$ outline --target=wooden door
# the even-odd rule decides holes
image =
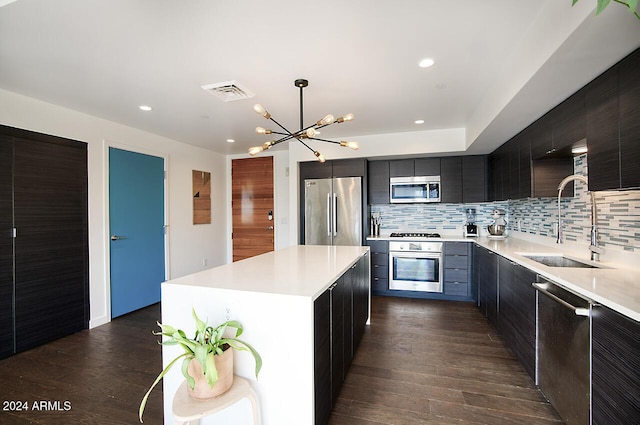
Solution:
[[[13,275],[13,186],[13,141],[8,137],[0,134],[0,359],[8,356],[14,353],[14,330],[13,317],[14,293],[13,286],[14,282]]]
[[[240,159],[232,160],[232,218],[233,262],[274,250],[274,229],[273,208],[274,204],[273,193],[273,157],[267,157]]]

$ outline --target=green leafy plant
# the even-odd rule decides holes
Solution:
[[[638,6],[639,0],[613,0],[614,2],[622,4],[628,7],[633,14],[640,20],[640,15],[637,10]],[[608,5],[612,0],[597,0],[597,6],[596,15],[600,14]],[[580,0],[572,0],[572,6],[576,4]]]
[[[195,387],[195,379],[189,375],[188,370],[189,363],[194,359],[199,362],[207,381],[212,388],[218,380],[218,372],[216,368],[214,356],[221,355],[227,349],[232,348],[242,351],[248,351],[253,355],[255,362],[255,374],[257,378],[262,366],[262,358],[252,346],[245,342],[237,339],[243,332],[243,328],[240,322],[234,320],[225,322],[215,327],[209,326],[197,316],[195,309],[192,308],[192,316],[197,324],[194,338],[188,338],[183,330],[177,329],[171,326],[157,323],[161,330],[152,334],[167,337],[164,341],[158,343],[162,345],[179,345],[183,348],[184,352],[172,360],[159,374],[141,401],[139,412],[139,418],[141,423],[143,414],[149,395],[154,388],[178,360],[182,359],[182,373],[191,389]],[[231,337],[224,335],[228,328],[235,328],[235,335]]]

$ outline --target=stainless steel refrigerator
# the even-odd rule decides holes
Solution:
[[[327,245],[358,246],[362,245],[362,177],[348,177],[346,178],[311,179],[305,180],[304,218],[305,228],[305,245]]]

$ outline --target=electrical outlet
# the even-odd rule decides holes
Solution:
[[[203,258],[202,261],[202,266],[205,267],[206,267],[208,262],[206,258]]]

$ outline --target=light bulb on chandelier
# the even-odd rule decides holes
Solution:
[[[342,141],[338,142],[326,139],[316,138],[320,133],[317,129],[336,123],[341,123],[354,120],[354,115],[350,113],[336,119],[333,115],[329,114],[317,121],[312,125],[304,127],[303,118],[303,89],[308,86],[308,81],[303,79],[298,79],[293,84],[300,89],[300,130],[292,132],[272,118],[271,114],[265,110],[263,106],[259,104],[254,105],[255,112],[276,124],[276,125],[285,132],[280,132],[258,127],[256,129],[256,134],[277,134],[283,136],[279,139],[270,141],[265,143],[261,146],[257,146],[249,148],[249,155],[254,156],[266,150],[279,143],[295,139],[301,143],[314,154],[318,161],[325,162],[326,158],[317,150],[310,147],[303,139],[331,143],[354,150],[359,148],[358,143],[353,141]]]

